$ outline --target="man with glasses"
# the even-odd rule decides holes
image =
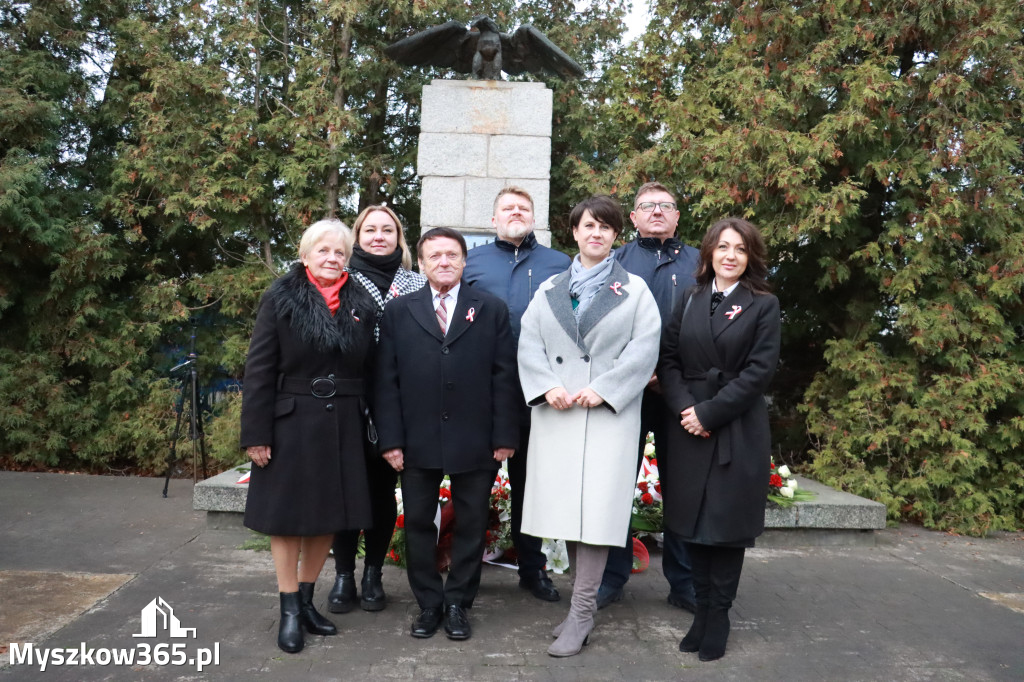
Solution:
[[[695,276],[699,261],[699,250],[683,244],[675,237],[680,214],[674,197],[661,183],[649,182],[642,185],[637,192],[630,218],[637,231],[636,238],[614,252],[614,256],[625,269],[643,279],[656,299],[663,322],[670,318],[673,307],[687,289],[695,284]],[[674,540],[666,532],[663,553],[663,572],[670,584],[669,603],[692,612],[695,606],[689,558],[682,543]],[[625,547],[611,549],[598,596],[598,609],[622,598],[623,590],[631,572],[633,555],[631,539],[627,538]],[[640,455],[642,459],[647,432],[653,432],[656,447],[666,442],[664,435],[666,410],[656,375],[652,377],[643,395],[641,423]],[[659,469],[672,465],[667,458],[658,458]]]
[[[521,319],[535,292],[545,280],[568,269],[571,263],[569,256],[539,244],[534,233],[534,207],[532,198],[526,190],[516,186],[508,186],[500,190],[494,201],[492,222],[497,238],[491,243],[474,248],[469,253],[463,277],[466,283],[489,292],[505,301],[509,307],[511,330],[517,345],[520,331]],[[519,389],[517,394],[519,403],[520,441],[515,457],[507,461],[511,490],[511,535],[518,559],[519,584],[541,600],[558,602],[560,595],[545,570],[546,557],[542,550],[542,539],[520,533],[527,462],[527,445],[529,441],[531,411]]]

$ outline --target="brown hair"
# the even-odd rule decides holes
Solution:
[[[573,230],[577,228],[582,218],[584,212],[589,211],[595,219],[610,226],[615,232],[616,236],[622,233],[623,227],[622,209],[618,202],[608,195],[594,195],[578,203],[572,210],[570,214],[570,224]]]
[[[466,242],[461,232],[452,228],[444,227],[436,227],[428,230],[422,234],[417,244],[417,257],[422,259],[422,250],[425,242],[438,238],[449,238],[458,242],[461,248],[463,259],[467,256],[468,251]]]
[[[402,253],[402,267],[407,270],[411,270],[412,261],[411,254],[404,232],[403,226],[401,221],[395,212],[389,207],[383,204],[367,206],[364,210],[359,213],[351,229],[352,235],[351,239],[350,252],[351,254],[351,245],[358,243],[360,233],[363,225],[370,213],[375,212],[383,212],[389,215],[395,223],[397,229],[398,247]]]
[[[645,193],[658,191],[666,193],[673,197],[674,202],[676,199],[675,195],[670,190],[660,183],[651,181],[643,184],[636,192],[633,205],[634,209],[637,207],[640,197]]]
[[[767,249],[759,229],[751,223],[741,218],[731,217],[717,221],[707,231],[700,246],[700,264],[695,277],[698,284],[703,287],[709,285],[714,277],[712,255],[719,242],[723,230],[731,228],[740,234],[747,252],[747,265],[739,280],[740,284],[756,294],[770,293],[770,288],[767,282]]]

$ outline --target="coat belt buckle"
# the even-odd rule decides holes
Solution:
[[[330,398],[336,396],[337,386],[333,374],[326,377],[317,377],[311,380],[310,385],[310,391],[313,396],[319,398]]]

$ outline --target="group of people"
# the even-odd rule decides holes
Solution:
[[[448,638],[464,641],[472,632],[468,614],[479,589],[491,490],[498,468],[507,461],[512,492],[512,537],[518,554],[520,586],[544,601],[561,599],[546,571],[541,537],[567,540],[574,580],[569,615],[554,628],[550,656],[577,655],[590,638],[597,610],[620,598],[632,566],[629,519],[646,434],[653,431],[659,454],[665,529],[664,573],[670,585],[668,603],[693,612],[693,622],[678,648],[710,661],[724,655],[745,550],[763,530],[771,441],[764,393],[777,365],[780,341],[780,306],[768,288],[765,244],[756,227],[741,218],[722,219],[709,228],[698,251],[677,241],[678,207],[667,187],[649,182],[637,191],[631,216],[638,238],[613,252],[623,228],[622,208],[609,196],[589,196],[571,211],[570,222],[579,253],[573,259],[536,242],[532,198],[523,188],[504,187],[493,202],[495,241],[469,251],[460,232],[445,227],[426,230],[415,247],[420,274],[411,271],[411,255],[397,215],[384,205],[362,210],[350,231],[337,219],[315,222],[301,238],[298,265],[273,283],[261,300],[245,370],[241,443],[254,463],[245,513],[245,526],[269,535],[280,595],[279,647],[288,653],[302,650],[305,632],[330,636],[338,631],[313,605],[314,585],[333,545],[337,577],[326,602],[331,613],[386,607],[381,571],[396,519],[395,485],[400,481],[404,510],[409,584],[421,610],[411,627],[412,637],[432,637],[442,625]],[[438,488],[448,475],[455,520],[449,572],[444,579],[436,565]],[[364,572],[357,592],[355,558],[360,534],[365,538]]]

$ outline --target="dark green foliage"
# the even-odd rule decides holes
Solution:
[[[728,213],[748,216],[763,228],[772,250],[772,279],[785,314],[783,360],[772,395],[776,438],[788,456],[824,481],[887,503],[891,516],[973,533],[1024,526],[1024,350],[1024,227],[1022,215],[1022,6],[1012,0],[886,3],[835,0],[826,3],[654,2],[651,25],[630,45],[619,40],[624,2],[598,3],[580,12],[567,0],[492,0],[482,3],[376,0],[108,3],[64,0],[18,3],[0,0],[0,454],[18,463],[94,471],[160,471],[167,451],[178,384],[166,379],[168,368],[184,359],[195,317],[201,375],[208,384],[240,376],[259,295],[289,261],[304,227],[330,213],[349,221],[366,204],[387,201],[418,236],[419,184],[414,169],[422,85],[442,73],[401,67],[381,56],[382,46],[427,26],[486,12],[504,27],[533,22],[588,70],[586,80],[547,82],[555,93],[550,223],[556,245],[571,246],[566,217],[571,206],[589,192],[613,192],[628,211],[637,185],[655,178],[679,193],[682,238],[695,244],[712,221]],[[240,461],[237,443],[238,394],[227,393],[206,430],[212,460],[219,469]]]
[[[628,61],[612,70],[622,82],[617,117],[634,123],[645,142],[619,156],[611,175],[619,186],[633,186],[652,176],[676,189],[684,200],[683,233],[694,244],[708,224],[726,214],[746,215],[762,227],[773,253],[773,278],[785,314],[783,361],[775,386],[776,434],[796,456],[809,445],[813,473],[824,481],[887,503],[891,516],[973,533],[1024,526],[1022,322],[1021,288],[1024,283],[1024,226],[1021,213],[1022,85],[1024,12],[1018,2],[819,3],[657,2],[655,21]]]

